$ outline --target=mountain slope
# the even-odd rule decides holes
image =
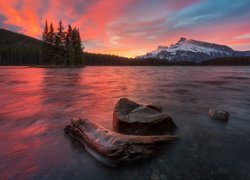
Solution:
[[[243,52],[235,51],[227,46],[223,46],[214,44],[181,38],[180,41],[175,44],[168,47],[161,46],[156,50],[144,56],[138,57],[138,60],[134,60],[122,57],[110,55],[98,54],[84,52],[84,59],[87,65],[137,65],[159,66],[172,65],[174,64],[179,65],[189,65],[198,64],[195,62],[199,62],[203,61],[202,65],[211,65],[215,64],[222,65],[250,65],[250,58],[237,58],[232,59],[217,57],[220,55],[224,55],[221,57],[225,57],[225,52],[227,57],[240,56],[245,56],[246,54],[250,57],[250,52]],[[0,65],[42,65],[43,63],[40,58],[42,43],[42,41],[31,37],[6,30],[0,28]],[[207,59],[215,59],[206,62]],[[170,59],[169,63],[166,59]],[[156,59],[162,59],[160,60],[154,60]]]
[[[0,64],[3,65],[25,65],[40,64],[40,53],[42,45],[42,41],[40,41],[31,37],[20,34],[3,29],[0,29]]]
[[[206,60],[224,57],[231,57],[250,56],[250,51],[235,51],[231,48],[227,46],[223,45],[221,45],[205,42],[193,40],[192,39],[188,40],[188,39],[182,37],[176,44],[169,46],[171,47],[164,46],[160,46],[155,50],[142,56],[138,56],[137,59],[152,59],[150,58],[159,59],[165,59],[171,62],[186,61],[192,61],[198,63],[203,61]]]
[[[24,35],[10,31],[3,29],[0,28],[0,45],[9,45],[18,47],[27,48],[33,48],[35,47],[40,48],[42,43],[40,40]]]
[[[24,35],[18,33],[3,29],[0,28],[0,65],[42,65],[43,63],[41,59],[41,55],[42,44],[43,42],[37,39]],[[123,57],[105,54],[100,54],[90,53],[84,52],[84,59],[87,65],[129,65],[133,63],[130,59]]]

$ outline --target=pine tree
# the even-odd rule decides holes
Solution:
[[[44,30],[42,35],[42,39],[44,42],[48,42],[48,32],[49,34],[48,28],[48,24],[46,19],[45,24]]]
[[[65,34],[63,25],[61,20],[60,19],[58,26],[57,30],[58,30],[57,34],[55,35],[58,36],[59,42],[59,47],[60,49],[64,49],[65,43]]]
[[[69,65],[73,65],[74,63],[74,58],[75,60],[74,53],[74,49],[72,43],[72,28],[70,24],[68,27],[67,33],[66,31],[65,42],[65,52],[66,50],[65,54],[66,64]]]
[[[76,63],[77,65],[81,65],[82,63],[83,48],[82,46],[80,34],[79,29],[77,29],[76,34],[76,47],[75,52],[76,50]]]
[[[76,59],[77,59],[76,47],[77,41],[76,43],[77,31],[75,27],[72,31],[71,41],[72,45],[72,49],[74,53],[74,59],[72,59],[73,65],[77,65],[77,63]]]
[[[81,42],[80,34],[78,29],[74,28],[72,32],[71,40],[72,42],[72,47],[74,51],[74,58],[73,62],[75,62],[72,64],[77,65],[81,65],[82,59],[82,52],[83,54],[82,50],[83,50]]]
[[[50,23],[50,27],[48,36],[49,50],[48,48],[49,59],[49,63],[51,64],[55,64],[54,54],[55,52],[55,47],[54,49],[55,43],[55,36],[54,27],[52,23]]]
[[[43,43],[42,48],[42,52],[41,54],[42,58],[42,62],[46,64],[50,63],[49,62],[49,51],[48,53],[49,49],[49,37],[48,24],[46,19],[45,23],[44,32],[43,30],[42,37]]]
[[[71,40],[72,32],[72,28],[70,24],[68,27],[67,33],[66,31],[65,42],[65,49],[69,49],[71,45]]]
[[[53,25],[51,22],[50,26],[49,35],[49,44],[52,46],[56,45],[55,44],[55,34]]]
[[[57,32],[55,38],[55,46],[57,51],[56,56],[55,58],[57,63],[55,64],[60,65],[66,64],[65,59],[65,34],[63,25],[61,20],[60,20],[58,25]]]
[[[42,37],[45,45],[44,46],[42,55],[43,59],[43,62],[47,64],[66,65],[82,65],[83,48],[80,35],[79,29],[74,28],[73,30],[70,24],[68,27],[68,31],[64,32],[64,28],[61,19],[58,24],[57,32],[54,31],[54,28],[52,23],[51,22],[49,29],[48,26],[47,21],[46,19],[44,31]]]

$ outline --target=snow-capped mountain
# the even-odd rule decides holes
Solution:
[[[148,59],[152,58],[159,59],[165,59],[173,62],[178,61],[189,61],[200,62],[205,60],[226,57],[227,57],[250,56],[250,51],[236,51],[229,47],[224,45],[220,45],[206,42],[198,41],[190,39],[189,40],[183,37],[177,42],[177,43],[170,46],[171,47],[164,46],[160,46],[155,50],[142,56],[138,56],[137,59]]]

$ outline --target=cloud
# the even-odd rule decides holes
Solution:
[[[38,15],[39,8],[41,5],[39,1],[25,0],[23,0],[21,4],[20,1],[14,0],[9,0],[7,1],[0,1],[0,11],[2,15],[6,18],[3,23],[7,25],[20,27],[21,31],[26,34],[30,35],[34,37],[39,36],[40,33],[41,35],[40,17]]]
[[[232,21],[240,21],[245,18],[249,18],[250,16],[250,2],[246,0],[231,1],[225,0],[219,0],[221,1],[213,0],[205,0],[197,3],[192,6],[190,6],[174,14],[172,18],[171,17],[171,22],[174,24],[176,28],[182,27],[187,28],[195,28],[201,26],[208,26],[215,25]]]
[[[206,22],[215,18],[219,16],[219,14],[207,14],[205,15],[199,15],[192,17],[188,19],[183,20],[179,20],[175,25],[174,27],[176,28],[189,26],[192,25],[199,23],[199,24],[202,23],[206,23]]]
[[[0,27],[23,33],[40,39],[45,19],[52,22],[57,26],[59,19],[63,20],[65,26],[71,24],[80,28],[82,38],[87,51],[102,53],[109,53],[127,56],[135,56],[154,49],[159,45],[168,45],[175,42],[182,36],[189,38],[211,41],[218,43],[222,43],[233,44],[238,39],[248,37],[250,28],[249,22],[250,16],[250,4],[249,0],[239,0],[235,1],[223,0],[153,0],[122,0],[118,2],[117,0],[75,0],[71,1],[65,0],[2,0],[0,3]],[[237,48],[242,49],[238,43]],[[246,48],[246,42],[242,47]]]
[[[232,39],[250,39],[250,33],[246,33],[248,34],[242,34],[235,37]]]
[[[8,29],[15,32],[19,32],[21,29],[21,27],[14,25],[5,24],[4,22],[6,21],[6,17],[2,15],[0,15],[0,27],[5,28],[3,29]]]

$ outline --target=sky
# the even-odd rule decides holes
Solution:
[[[61,19],[66,27],[70,24],[79,28],[85,49],[85,51],[99,53],[112,54],[129,57],[133,57],[144,54],[155,49],[160,45],[168,46],[175,43],[181,37],[227,45],[237,50],[250,50],[250,0],[0,0],[0,28],[7,29],[41,39],[41,35],[44,25],[46,19],[57,26],[59,20]]]

